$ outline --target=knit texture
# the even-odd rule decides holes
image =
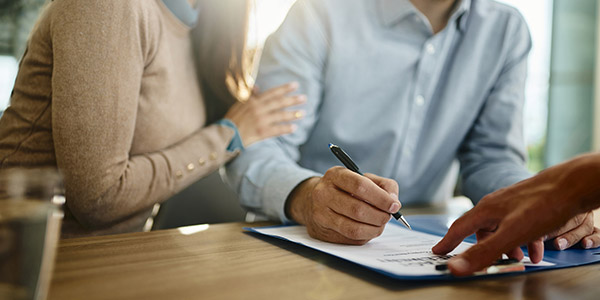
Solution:
[[[218,125],[205,126],[205,109],[193,59],[189,28],[178,20],[159,0],[55,0],[47,7],[33,31],[20,67],[9,107],[0,120],[0,167],[57,167],[64,176],[67,203],[63,231],[63,237],[140,231],[154,206],[216,169],[235,155],[225,151],[235,132],[230,128]]]

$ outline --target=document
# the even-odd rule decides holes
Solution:
[[[444,273],[436,270],[435,266],[444,262],[453,256],[462,252],[469,248],[472,244],[463,242],[452,252],[447,255],[439,256],[432,253],[431,249],[442,237],[417,231],[412,231],[390,221],[382,235],[361,246],[340,245],[321,241],[310,237],[304,226],[287,226],[260,228],[254,228],[250,230],[266,235],[273,236],[301,244],[361,265],[382,273],[386,273],[394,277],[426,277],[443,275]],[[554,264],[544,261],[535,266],[551,266]],[[526,266],[531,264],[529,258],[523,260]]]

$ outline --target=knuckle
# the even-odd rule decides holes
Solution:
[[[328,219],[329,218],[327,218],[317,210],[314,210],[313,213],[313,220],[316,225],[323,226],[325,225]]]
[[[580,214],[576,216],[575,220],[577,225],[579,225],[583,224],[587,216],[587,214]]]
[[[353,219],[358,220],[363,220],[365,216],[365,212],[363,210],[360,205],[356,204],[352,204],[354,205],[350,205],[350,214]]]
[[[324,178],[326,178],[329,180],[336,177],[343,168],[339,166],[335,166],[327,170],[324,175]]]
[[[354,184],[356,191],[358,194],[362,194],[366,193],[368,189],[367,185],[364,180],[360,180],[356,179]]]
[[[322,177],[327,179],[333,176],[333,173],[335,173],[334,167],[329,169],[328,169]]]
[[[395,190],[399,190],[399,183],[398,185],[397,181],[390,179],[388,179],[390,187]]]
[[[388,223],[390,219],[390,215],[385,213],[381,213],[377,221],[377,225],[382,226],[383,226]]]
[[[592,217],[591,217],[587,219],[588,220],[584,223],[585,229],[587,234],[591,234],[593,233],[595,228],[594,225],[594,221]]]
[[[252,118],[256,119],[260,119],[261,116],[260,115],[258,108],[255,106],[250,106],[248,109],[249,114]]]
[[[347,237],[353,240],[362,240],[361,236],[362,236],[363,231],[361,227],[357,226],[353,226],[346,228],[345,233],[346,237]]]
[[[378,237],[382,235],[384,231],[385,227],[384,226],[380,226],[378,229],[377,233],[376,231],[376,236],[374,237]]]
[[[259,125],[256,129],[256,132],[258,136],[263,137],[266,133],[266,128],[262,126],[260,126],[260,123]]]
[[[318,202],[322,199],[325,198],[325,191],[326,189],[321,184],[317,184],[314,188],[311,195],[314,202]]]
[[[346,169],[340,166],[335,166],[331,168],[328,171],[332,173],[332,174],[334,173],[338,173]]]

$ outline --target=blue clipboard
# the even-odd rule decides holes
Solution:
[[[389,277],[400,280],[423,281],[444,281],[469,278],[475,277],[480,278],[514,275],[566,268],[581,266],[600,262],[600,249],[569,249],[564,251],[550,250],[545,250],[544,260],[555,264],[552,266],[527,266],[525,271],[521,272],[483,275],[468,277],[457,277],[447,274],[420,276],[410,276],[393,274],[379,269],[363,265],[347,259],[324,252],[322,252],[359,265]],[[444,236],[448,229],[454,219],[446,215],[417,215],[413,216],[405,216],[408,221],[414,230],[421,232],[439,236]],[[277,236],[265,235],[305,246],[311,248],[312,247]],[[475,243],[477,238],[473,235],[465,239],[466,242]],[[393,219],[388,226],[403,226]],[[245,230],[264,235],[253,228],[244,228]],[[295,225],[279,225],[277,226],[262,227],[265,228],[293,226]],[[527,254],[527,250],[524,246],[523,251]]]

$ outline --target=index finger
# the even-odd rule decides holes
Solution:
[[[432,249],[432,253],[440,255],[446,254],[455,249],[465,238],[474,233],[483,226],[482,221],[485,219],[480,216],[481,212],[480,213],[476,207],[466,213],[452,224],[448,231],[441,241],[436,244]]]
[[[290,83],[275,87],[270,89],[259,95],[258,96],[258,100],[263,101],[264,101],[275,98],[279,98],[285,96],[285,95],[294,91],[300,86],[297,82],[290,82]]]
[[[368,203],[377,208],[388,213],[396,213],[400,207],[400,202],[370,179],[344,168],[339,170],[334,178],[333,184],[338,188],[352,195],[356,198]]]

